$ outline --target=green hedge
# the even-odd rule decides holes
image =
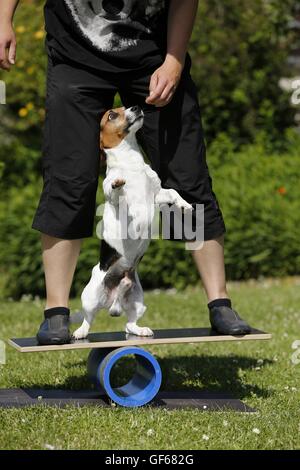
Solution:
[[[300,248],[299,237],[300,215],[300,188],[298,182],[300,137],[291,132],[286,138],[290,143],[290,150],[284,154],[276,154],[266,153],[264,144],[258,142],[254,145],[246,146],[241,152],[233,152],[231,142],[225,137],[219,138],[209,150],[209,164],[214,181],[214,187],[224,214],[227,227],[226,244],[226,263],[228,276],[232,279],[244,279],[262,276],[281,276],[295,274],[300,274]],[[5,295],[17,297],[25,293],[44,295],[39,236],[30,226],[40,191],[40,184],[31,183],[22,189],[12,188],[8,192],[6,201],[0,203],[0,224],[1,228],[0,251],[2,255],[2,273],[6,280]],[[198,278],[190,253],[185,250],[183,243],[160,240],[153,240],[140,265],[139,271],[142,279],[143,286],[147,288],[160,288],[173,286],[180,288],[196,282]],[[96,237],[85,241],[76,274],[72,294],[78,295],[89,278],[91,267],[98,261],[99,241]],[[98,202],[103,200],[99,189]]]
[[[278,81],[283,76],[287,76],[291,71],[287,69],[287,58],[292,44],[296,44],[298,40],[288,28],[288,21],[291,17],[292,8],[295,4],[294,0],[250,0],[200,0],[199,13],[193,33],[190,49],[193,60],[192,72],[199,91],[199,95],[203,111],[203,117],[207,140],[211,142],[221,132],[226,132],[234,141],[236,145],[255,140],[257,132],[263,129],[268,133],[269,140],[278,140],[278,133],[292,124],[294,112],[289,105],[289,96],[278,88]]]
[[[228,230],[226,245],[226,261],[228,274],[231,279],[244,279],[262,276],[279,276],[300,274],[300,239],[299,235],[300,213],[300,199],[299,172],[300,156],[299,149],[300,139],[292,131],[289,135],[290,148],[288,153],[278,154],[268,154],[263,142],[248,147],[235,154],[226,153],[213,169],[216,190],[219,195]]]

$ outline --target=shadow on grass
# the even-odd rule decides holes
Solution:
[[[273,393],[269,390],[265,389],[253,384],[249,384],[244,377],[246,370],[254,370],[257,366],[257,360],[251,357],[232,355],[227,357],[223,356],[204,356],[194,355],[192,356],[180,356],[164,358],[159,361],[163,374],[163,380],[162,389],[168,390],[175,389],[191,389],[215,391],[231,392],[235,394],[240,398],[246,398],[254,394],[259,397],[268,397]],[[273,360],[265,359],[261,368],[265,366],[273,363]]]
[[[259,397],[267,397],[272,395],[272,391],[260,387],[256,385],[247,383],[244,377],[247,370],[255,369],[257,366],[257,360],[250,357],[231,355],[227,357],[221,356],[205,356],[194,355],[190,356],[181,356],[162,358],[157,357],[162,370],[163,380],[161,390],[208,390],[212,392],[231,392],[236,396],[241,399],[255,395]],[[74,390],[91,388],[91,384],[86,374],[75,376],[71,375],[66,379],[64,383],[57,386],[49,384],[36,384],[30,387],[49,389],[67,389]],[[133,366],[132,359],[126,357],[115,365],[112,380],[113,386],[119,386],[125,384],[133,376]],[[69,369],[76,367],[86,367],[86,361],[82,360],[72,364],[68,363],[63,366]],[[264,359],[261,369],[265,366],[274,363],[268,359]],[[262,369],[257,373],[263,373]]]

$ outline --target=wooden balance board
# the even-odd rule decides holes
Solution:
[[[85,349],[91,349],[87,362],[88,375],[98,391],[117,404],[126,407],[138,407],[150,403],[168,408],[193,407],[204,409],[230,409],[249,412],[254,411],[239,401],[227,395],[218,395],[199,391],[191,392],[187,391],[179,392],[159,392],[162,379],[162,372],[157,359],[150,352],[145,350],[141,346],[150,345],[211,342],[230,341],[267,340],[271,338],[270,334],[253,329],[250,334],[239,336],[220,335],[208,328],[190,328],[186,329],[174,329],[154,330],[154,335],[150,337],[140,337],[122,332],[113,332],[91,333],[85,340],[75,340],[69,344],[59,345],[38,345],[36,338],[12,338],[8,343],[22,353],[29,353]],[[88,404],[92,402],[103,406],[104,400],[100,400],[89,392],[59,391],[54,390],[52,394],[41,390],[18,390],[0,390],[0,406],[24,406],[34,404],[40,404],[36,397],[41,395],[46,398],[45,404],[55,404],[59,406],[67,403]],[[134,374],[127,384],[120,386],[113,386],[110,379],[110,373],[115,364],[125,356],[134,356],[136,366]]]
[[[8,340],[8,343],[22,353],[33,352],[41,352],[63,350],[86,349],[111,348],[116,348],[128,346],[138,346],[168,344],[193,343],[209,342],[232,341],[263,340],[271,339],[271,334],[259,330],[253,329],[250,334],[239,336],[221,335],[208,328],[185,328],[181,329],[168,329],[154,330],[154,335],[150,337],[140,337],[133,335],[126,334],[125,332],[112,332],[90,333],[86,339],[82,340],[75,340],[69,344],[59,345],[39,345],[35,337],[29,338],[15,338]]]

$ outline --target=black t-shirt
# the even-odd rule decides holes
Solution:
[[[163,62],[166,51],[167,39],[167,20],[169,0],[47,0],[44,11],[45,15],[45,24],[47,33],[46,40],[46,47],[55,49],[58,53],[75,61],[106,72],[133,71],[142,70],[157,66]]]

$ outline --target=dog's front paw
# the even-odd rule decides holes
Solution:
[[[190,211],[194,210],[193,209],[192,205],[188,203],[182,198],[181,198],[175,202],[176,206],[181,209],[185,212]]]
[[[125,180],[121,178],[119,178],[115,179],[112,183],[111,187],[113,188],[111,189],[115,189],[120,188],[126,184]]]
[[[185,203],[182,207],[184,211],[185,212],[189,211],[193,211],[193,206],[190,204],[185,202]]]
[[[78,340],[86,338],[88,335],[89,330],[83,325],[73,332],[72,337],[76,340]]]
[[[150,328],[146,327],[139,327],[138,325],[134,324],[127,324],[126,329],[126,333],[131,334],[138,336],[144,336],[142,337],[152,336],[154,335],[153,331]]]
[[[141,331],[137,334],[140,336],[153,336],[154,334],[152,330],[148,327],[141,327],[140,330]]]

